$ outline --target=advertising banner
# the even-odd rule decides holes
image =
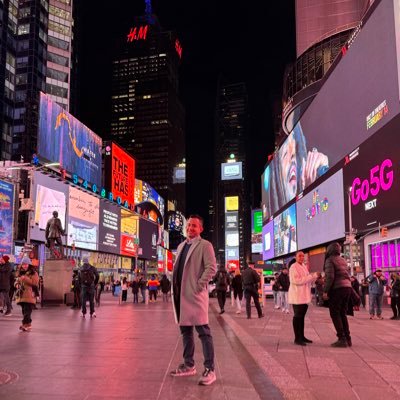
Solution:
[[[252,216],[251,219],[252,223],[251,227],[251,252],[254,254],[261,254],[263,250],[262,243],[262,229],[263,225],[262,210],[260,209],[255,209],[251,211]]]
[[[228,260],[234,260],[239,259],[239,247],[228,247],[230,248],[226,248],[225,253],[225,259]]]
[[[399,206],[400,192],[400,143],[399,139],[400,117],[397,117],[389,123],[355,151],[346,158],[346,164],[343,170],[344,176],[344,187],[351,190],[350,195],[352,219],[352,227],[360,232],[367,231],[389,223],[400,220],[400,210]],[[346,230],[349,230],[348,221],[349,210],[348,206],[349,202],[348,192],[344,192],[344,197],[347,225]]]
[[[239,197],[237,196],[227,196],[229,197],[225,197],[225,212],[232,211],[238,211],[239,209]]]
[[[298,248],[303,249],[334,240],[345,237],[345,224],[343,194],[343,171],[341,170],[332,176],[299,200],[296,205],[297,209],[297,222]]]
[[[99,233],[98,247],[99,251],[110,253],[119,254],[120,252],[120,208],[116,205],[106,201],[100,201]]]
[[[120,198],[123,205],[126,201],[132,207],[135,203],[135,198],[134,194],[135,188],[135,159],[115,143],[112,142],[105,145],[105,188],[113,194],[114,199]]]
[[[271,221],[262,227],[262,247],[263,261],[268,260],[274,258],[274,225],[273,221]]]
[[[13,225],[14,203],[14,185],[8,182],[0,180],[0,253],[3,255],[12,255],[13,237],[13,231],[14,233]]]
[[[233,162],[231,163],[222,163],[221,166],[221,180],[235,180],[242,179],[242,162]]]
[[[63,228],[66,232],[68,227],[66,223],[67,206],[69,190],[69,186],[62,181],[58,180],[56,176],[42,174],[41,172],[35,171],[33,177],[33,185],[32,198],[34,205],[34,223],[30,233],[30,239],[45,242],[45,231],[48,220],[53,217],[53,211],[57,211]],[[65,238],[62,238],[63,243],[65,244]]]
[[[164,216],[165,206],[165,201],[152,186],[142,180],[136,179],[135,182],[135,187],[134,194],[135,204],[137,205],[143,202],[148,202],[153,203],[157,207],[160,212],[162,216]]]
[[[38,148],[37,150],[39,158],[49,162],[60,162],[60,167],[65,169],[69,173],[78,175],[86,181],[96,184],[99,188],[101,185],[102,143],[102,139],[47,96],[41,92],[40,97],[40,108],[38,142]]]
[[[75,244],[76,247],[85,249],[94,250],[98,250],[98,239],[99,217],[100,199],[74,187],[70,187],[69,190],[68,213],[68,246]]]
[[[225,215],[225,230],[233,230],[238,231],[239,222],[238,224],[239,215],[238,212],[226,212]]]
[[[139,225],[139,231],[140,245],[138,254],[140,258],[151,260],[157,260],[157,252],[158,230],[158,225],[146,219],[140,218]]]
[[[297,205],[293,204],[279,215],[274,218],[274,251],[275,257],[288,254],[297,251],[297,240],[296,217],[296,206]]]
[[[120,253],[124,255],[135,257],[138,255],[139,239],[139,216],[132,213],[124,209],[121,209],[121,242]]]

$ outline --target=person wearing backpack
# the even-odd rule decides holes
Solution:
[[[94,298],[95,294],[95,288],[99,280],[99,275],[96,268],[89,264],[88,257],[83,257],[83,264],[79,272],[79,282],[81,287],[82,297],[82,317],[85,318],[86,314],[86,303],[89,299],[90,307],[90,317],[96,317],[95,310]]]
[[[219,269],[216,275],[215,276],[214,281],[216,284],[216,289],[219,307],[220,307],[220,314],[223,314],[225,312],[224,308],[226,300],[226,293],[228,288],[229,282],[229,280],[227,272],[224,266],[225,265],[220,265]]]

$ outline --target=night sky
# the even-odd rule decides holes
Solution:
[[[273,149],[273,132],[272,103],[280,102],[284,67],[295,59],[295,23],[294,0],[254,2],[236,2],[224,0],[210,1],[152,0],[153,13],[157,15],[164,29],[176,30],[183,48],[182,63],[180,69],[180,98],[186,110],[187,172],[187,212],[207,216],[208,200],[211,196],[211,184],[204,185],[212,180],[213,162],[213,150],[210,144],[213,139],[217,80],[221,76],[230,83],[245,82],[248,88],[251,126],[248,138],[250,169],[256,192],[256,201],[260,200],[260,178],[267,156]],[[133,23],[134,16],[144,14],[145,0],[120,0],[106,1],[86,0],[81,2],[79,13],[79,71],[80,75],[78,117],[88,126],[102,137],[108,134],[110,119],[111,76],[112,50],[126,35]]]

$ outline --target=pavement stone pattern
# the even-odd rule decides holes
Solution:
[[[315,343],[302,347],[293,345],[292,316],[273,309],[272,301],[267,300],[264,312],[266,318],[258,319],[254,309],[252,319],[247,320],[244,310],[238,314],[228,298],[224,315],[219,315],[216,299],[210,299],[210,324],[215,343],[217,381],[210,387],[199,386],[197,382],[203,369],[203,360],[200,341],[196,339],[197,376],[173,379],[168,373],[182,361],[182,345],[178,327],[174,322],[171,303],[132,304],[130,295],[126,304],[118,304],[118,299],[106,293],[94,319],[82,319],[77,311],[64,306],[43,308],[33,312],[33,332],[19,332],[21,310],[15,304],[12,317],[0,316],[0,400],[57,400],[72,399],[77,400],[136,399],[145,400],[178,399],[235,400],[282,399],[295,400],[328,399],[354,400],[400,399],[400,321],[389,320],[392,311],[385,307],[383,320],[370,320],[366,310],[359,311],[350,320],[353,348],[333,349],[329,345],[337,339],[327,309],[311,305],[307,314],[305,333]]]

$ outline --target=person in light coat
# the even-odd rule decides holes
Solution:
[[[173,303],[176,320],[180,326],[183,342],[183,354],[184,362],[171,372],[171,376],[191,376],[196,374],[194,362],[194,345],[193,328],[194,326],[202,343],[205,369],[199,382],[202,385],[211,385],[216,379],[214,368],[214,349],[209,322],[208,314],[209,300],[207,284],[216,273],[216,260],[212,244],[199,236],[203,230],[203,219],[196,214],[188,218],[187,227],[187,240],[178,246],[176,260],[173,272]]]
[[[312,343],[313,342],[304,336],[304,320],[308,308],[308,304],[311,303],[311,285],[317,278],[317,273],[310,274],[307,267],[304,263],[304,254],[301,250],[296,253],[296,261],[290,268],[289,273],[290,287],[289,285],[288,298],[289,304],[292,304],[294,313],[293,320],[293,326],[295,337],[294,343],[298,345],[304,346],[308,343]]]

